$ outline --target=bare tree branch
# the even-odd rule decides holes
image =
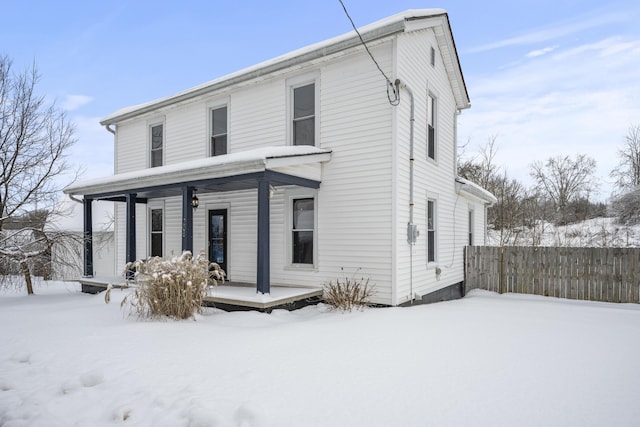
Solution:
[[[536,189],[542,197],[551,201],[557,216],[556,220],[560,223],[566,223],[567,215],[567,208],[570,202],[575,201],[580,198],[588,199],[591,194],[597,191],[598,185],[594,175],[596,164],[594,159],[585,155],[579,154],[573,160],[568,156],[561,156],[549,158],[545,163],[537,161],[530,165],[530,174],[536,182]]]
[[[57,199],[69,170],[66,154],[75,142],[73,125],[62,111],[53,104],[47,105],[44,96],[36,95],[35,89],[40,77],[35,64],[23,72],[15,73],[12,69],[12,61],[5,56],[0,57],[0,258],[5,264],[11,260],[18,262],[28,288],[28,292],[32,294],[29,260],[49,254],[55,239],[60,239],[60,234],[46,231],[43,222],[36,227],[21,222],[31,213],[44,213],[44,220],[56,210]],[[17,224],[23,225],[18,229],[6,230],[9,223],[13,228]]]

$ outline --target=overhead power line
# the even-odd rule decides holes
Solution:
[[[345,14],[349,20],[352,26],[359,38],[366,51],[382,75],[385,79],[387,83],[387,96],[390,104],[394,106],[398,105],[400,101],[399,93],[399,89],[391,81],[382,69],[370,50],[356,26],[353,20],[348,12],[346,7],[342,0],[339,0]],[[390,87],[393,91],[393,99],[389,91]]]

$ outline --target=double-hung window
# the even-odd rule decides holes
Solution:
[[[314,265],[314,259],[315,220],[315,201],[313,197],[308,197],[304,198],[296,198],[292,199],[292,208],[291,251],[292,256],[291,260],[292,264],[301,264]]]
[[[163,165],[163,151],[164,139],[163,124],[157,124],[150,126],[150,167],[157,167]]]
[[[227,106],[216,108],[211,110],[211,124],[210,155],[215,156],[227,154]]]
[[[151,220],[150,237],[150,256],[163,256],[163,209],[160,208],[156,209],[155,208],[150,211]]]
[[[315,105],[315,83],[305,85],[293,88],[292,128],[292,145],[315,145],[315,121],[316,116]]]
[[[427,98],[427,156],[435,161],[436,158],[436,154],[437,120],[437,100],[432,93],[428,93]]]
[[[430,263],[437,261],[437,250],[436,246],[437,242],[436,215],[437,214],[436,207],[436,201],[429,199],[427,202],[427,262]]]
[[[468,212],[468,246],[472,246],[474,242],[473,234],[474,228],[474,210],[470,209]]]

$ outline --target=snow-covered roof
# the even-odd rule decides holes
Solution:
[[[152,186],[176,184],[186,182],[211,179],[265,171],[270,168],[276,167],[328,161],[332,151],[311,146],[277,146],[266,147],[218,156],[209,157],[168,165],[118,174],[101,178],[87,180],[69,185],[63,190],[67,194],[84,195],[106,193],[114,191],[123,191]]]
[[[464,192],[469,195],[476,197],[482,200],[491,205],[496,204],[498,200],[492,193],[475,183],[466,179],[457,176],[456,181],[461,186],[460,191]]]
[[[347,33],[285,54],[213,80],[170,96],[145,103],[123,108],[103,118],[100,123],[104,125],[113,124],[179,102],[209,93],[229,86],[260,77],[303,63],[328,56],[361,45],[360,39],[354,30]],[[432,27],[438,27],[436,34],[443,56],[459,108],[466,108],[470,107],[468,95],[460,67],[446,10],[437,8],[431,9],[410,9],[359,28],[359,32],[367,43],[401,32],[407,32]]]

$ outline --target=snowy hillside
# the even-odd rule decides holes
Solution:
[[[618,224],[614,218],[595,218],[583,222],[557,227],[547,222],[539,222],[535,227],[501,231],[489,230],[487,244],[491,246],[510,245],[533,246],[563,246],[586,247],[640,247],[640,225],[627,226]]]
[[[118,303],[123,293],[112,294],[112,303],[106,306],[102,295],[81,294],[78,285],[55,283],[36,289],[37,295],[31,297],[14,290],[0,291],[0,426],[243,426],[404,426],[582,426],[636,426],[640,417],[640,339],[640,305],[595,303],[475,291],[461,300],[406,308],[381,308],[349,313],[329,312],[324,305],[293,311],[227,313],[210,309],[194,321],[138,321],[123,316]]]

